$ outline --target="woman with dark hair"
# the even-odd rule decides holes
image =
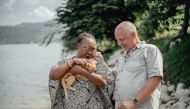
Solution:
[[[101,54],[101,53],[96,51],[96,42],[95,37],[88,33],[82,33],[77,37],[75,42],[77,50],[77,52],[75,56],[68,58],[61,59],[56,65],[52,67],[50,72],[49,89],[51,100],[52,102],[51,109],[112,109],[113,107],[111,100],[111,96],[113,92],[114,81],[114,77],[111,71],[105,62]],[[61,78],[63,78],[68,72],[72,75],[76,76],[76,80],[74,82],[72,87],[76,89],[77,90],[67,90],[67,96],[65,95],[64,90],[61,83]],[[92,59],[90,58],[95,58],[96,60],[96,71],[94,72],[90,72],[86,69],[82,67],[88,64],[88,59]],[[80,75],[79,77],[75,75]],[[82,76],[83,78],[78,78]]]

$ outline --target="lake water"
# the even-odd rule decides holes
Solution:
[[[49,71],[52,65],[54,65],[61,57],[61,51],[62,47],[61,44],[55,43],[46,47],[44,46],[40,46],[37,44],[16,44],[0,45],[0,109],[50,109],[50,105],[51,105],[49,97],[48,84],[48,79]]]

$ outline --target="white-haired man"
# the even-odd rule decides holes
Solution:
[[[131,22],[125,21],[123,22],[122,22],[116,27],[115,32],[115,40],[116,38],[118,44],[124,51],[123,55],[118,59],[118,63],[116,65],[116,73],[117,71],[115,90],[115,98],[116,104],[115,108],[118,109],[157,109],[159,108],[160,98],[160,89],[161,81],[163,77],[163,61],[162,56],[160,51],[156,46],[151,44],[147,44],[139,39],[136,28]]]

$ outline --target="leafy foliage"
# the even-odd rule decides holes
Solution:
[[[190,69],[190,51],[189,53],[190,47],[190,38],[188,35],[187,38],[184,40],[177,46],[176,46],[170,50],[166,55],[165,53],[165,65],[166,73],[165,71],[166,75],[165,73],[166,80],[168,80],[172,83],[176,84],[180,82],[184,83],[186,86],[186,87],[190,86],[190,75],[189,77],[190,72],[189,67]]]
[[[154,37],[156,32],[157,31],[161,32],[168,31],[171,29],[169,28],[176,26],[180,24],[182,20],[182,16],[180,16],[183,12],[183,8],[182,6],[183,2],[179,2],[174,0],[149,0],[151,1],[147,1],[148,6],[148,10],[143,14],[146,14],[146,18],[143,20],[140,26],[141,29],[140,30],[141,35],[145,36],[146,38],[144,39],[147,39],[151,37]]]
[[[113,40],[114,38],[114,30],[117,24],[125,20],[129,20],[133,22],[135,21],[136,17],[135,15],[134,17],[133,11],[141,11],[143,10],[145,6],[139,3],[132,5],[125,5],[123,0],[92,0],[88,1],[84,0],[68,0],[67,4],[62,4],[57,10],[58,21],[65,24],[69,27],[65,34],[63,38],[72,42],[73,42],[74,37],[78,36],[81,32],[88,32],[94,35],[98,41],[100,41],[104,39]],[[68,44],[66,41],[66,46],[73,48],[73,47],[70,42]]]

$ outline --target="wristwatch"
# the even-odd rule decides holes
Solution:
[[[137,105],[139,104],[139,100],[137,98],[133,98],[132,100],[136,106]]]

